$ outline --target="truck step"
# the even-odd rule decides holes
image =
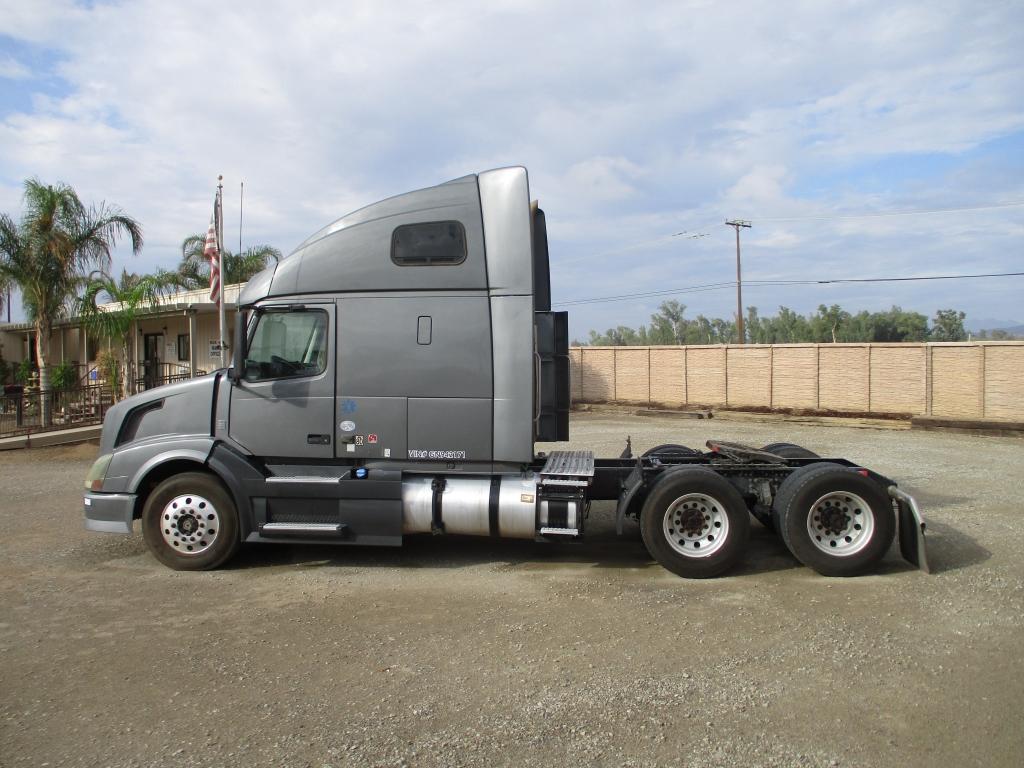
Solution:
[[[315,483],[338,483],[349,475],[349,467],[285,464],[267,464],[270,474],[266,481],[270,483],[286,483],[304,484]]]
[[[310,536],[317,537],[321,536],[336,537],[343,537],[347,535],[347,526],[339,523],[266,523],[259,527],[260,535],[267,537]]]
[[[579,530],[576,528],[541,527],[540,532],[540,536],[562,536],[575,537],[579,535]]]
[[[595,473],[595,463],[593,451],[575,450],[573,451],[554,451],[549,454],[544,466],[539,473],[541,486],[570,486],[583,487],[589,485]]]
[[[290,476],[288,477],[274,476],[266,478],[266,482],[276,484],[298,484],[302,485],[311,484],[338,484],[342,478],[338,477],[318,476]]]

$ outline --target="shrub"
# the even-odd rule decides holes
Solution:
[[[109,350],[101,350],[96,357],[96,367],[99,374],[111,388],[116,399],[120,391],[119,383],[121,366],[117,357]]]
[[[28,358],[20,362],[16,368],[14,373],[15,383],[23,385],[29,384],[33,375],[36,371],[36,367]]]
[[[76,382],[76,372],[73,366],[66,362],[62,362],[50,370],[51,388],[59,390],[69,389],[74,386]]]

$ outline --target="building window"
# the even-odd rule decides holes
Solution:
[[[403,225],[398,227],[393,231],[391,254],[392,261],[399,266],[455,265],[465,261],[467,253],[465,228],[459,221],[442,221]]]
[[[189,334],[179,334],[177,337],[177,357],[179,361],[189,361],[190,357],[189,350],[190,346],[189,339]]]

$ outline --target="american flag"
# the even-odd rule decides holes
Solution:
[[[221,285],[220,254],[217,243],[216,224],[216,216],[212,216],[206,237],[203,255],[210,259],[210,298],[219,308],[221,300]]]

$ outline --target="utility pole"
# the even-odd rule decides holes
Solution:
[[[736,234],[736,273],[737,307],[736,315],[737,321],[737,335],[739,344],[745,344],[745,336],[742,297],[740,241],[740,228],[751,228],[752,224],[748,221],[735,219],[735,220],[726,220],[725,225],[734,227]]]

